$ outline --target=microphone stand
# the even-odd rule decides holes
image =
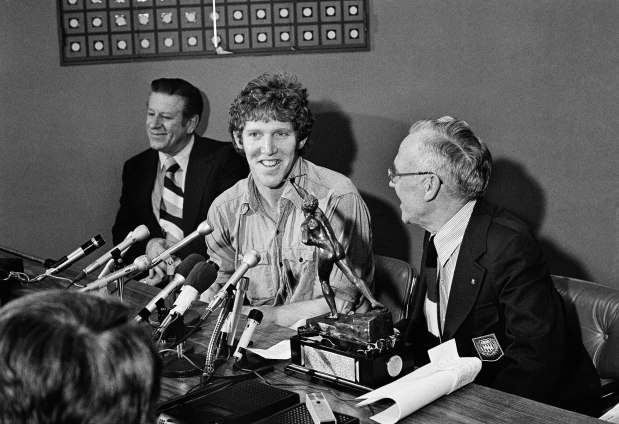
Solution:
[[[216,349],[215,345],[217,344],[224,333],[221,331],[224,323],[232,308],[234,300],[234,286],[229,286],[226,291],[221,309],[220,314],[214,328],[207,350],[204,370],[202,376],[201,383],[213,374],[215,369],[215,354],[217,350],[223,351],[223,349]],[[223,340],[223,344],[227,347],[227,340]],[[226,357],[220,359],[227,359],[227,354]]]
[[[123,268],[123,264],[122,253],[118,249],[114,249],[111,253],[112,254],[112,258],[114,262],[114,271],[117,271]],[[124,284],[126,280],[126,277],[119,277],[116,281],[117,289],[118,293],[118,297],[121,302],[123,301],[124,288]]]
[[[202,372],[198,364],[205,362],[205,355],[201,354],[195,353],[195,347],[186,348],[184,340],[178,341],[182,334],[185,333],[186,328],[182,316],[173,321],[165,332],[166,333],[175,332],[175,342],[168,348],[164,349],[159,353],[169,351],[171,354],[167,356],[162,356],[162,376],[176,378],[181,378],[195,376]]]

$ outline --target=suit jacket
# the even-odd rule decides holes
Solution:
[[[195,230],[200,223],[206,219],[208,210],[213,200],[221,193],[241,179],[247,177],[249,170],[246,159],[238,154],[231,144],[195,135],[194,144],[190,153],[185,184],[182,230],[186,236]],[[122,178],[122,190],[120,205],[112,231],[114,244],[120,243],[130,231],[142,224],[146,225],[150,232],[150,238],[165,237],[152,209],[151,195],[156,180],[159,157],[157,151],[150,148],[131,158],[124,164]],[[191,253],[198,253],[208,258],[204,237],[199,237],[190,244],[176,253],[181,259]],[[147,241],[133,244],[124,257],[125,262],[131,262],[138,256],[144,254]]]
[[[457,261],[446,311],[442,340],[455,339],[460,356],[479,356],[472,339],[478,337],[494,334],[505,355],[493,362],[484,361],[476,382],[493,388],[564,408],[596,416],[600,411],[600,381],[593,364],[582,343],[579,328],[570,328],[562,299],[554,286],[537,242],[524,224],[506,211],[480,198],[476,204],[465,232]],[[415,365],[421,365],[428,362],[427,349],[431,347],[432,336],[427,330],[423,306],[426,296],[425,281],[420,281],[413,293],[413,311],[404,337],[415,351]]]

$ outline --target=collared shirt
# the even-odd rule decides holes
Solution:
[[[431,242],[434,242],[437,253],[437,269],[439,280],[439,307],[441,323],[441,330],[444,326],[445,316],[454,273],[456,266],[459,252],[465,231],[475,206],[476,200],[471,200],[460,209],[448,222],[444,224],[432,238]],[[424,308],[428,329],[434,336],[439,337],[440,333],[438,326],[437,308],[437,304],[428,300],[426,296]]]
[[[158,170],[151,198],[153,211],[157,220],[159,220],[161,201],[165,174],[165,170],[164,166],[165,162],[170,156],[158,151],[159,159]],[[178,164],[180,168],[175,174],[180,174],[180,179],[175,181],[185,193],[185,182],[189,159],[190,154],[194,143],[194,136],[192,133],[189,143],[179,152],[176,155],[172,156]]]
[[[250,279],[247,297],[252,305],[275,305],[315,299],[323,296],[316,268],[316,247],[302,244],[301,225],[305,219],[301,206],[302,200],[291,184],[286,184],[279,202],[279,215],[274,217],[267,216],[259,201],[255,183],[251,175],[240,181],[217,198],[209,208],[208,221],[215,230],[205,238],[211,260],[220,267],[218,277],[211,290],[219,290],[241,262],[244,254],[250,250],[257,250],[262,260],[244,275]],[[354,273],[361,278],[371,287],[373,283],[374,263],[372,251],[372,240],[369,211],[357,190],[347,177],[299,158],[290,175],[298,175],[297,183],[318,199],[319,205],[329,220],[336,236],[343,246]],[[335,265],[330,276],[330,283],[337,297],[354,302],[359,300],[360,295],[357,289]]]

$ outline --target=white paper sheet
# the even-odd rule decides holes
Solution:
[[[609,422],[619,424],[619,404],[617,404],[607,412],[599,418],[602,420]]]
[[[248,348],[248,350],[266,359],[270,359],[285,360],[291,358],[291,353],[290,340],[283,340],[267,349]]]
[[[393,405],[370,418],[381,424],[393,424],[442,396],[450,393],[473,381],[481,369],[481,359],[474,357],[461,358],[457,353],[455,342],[451,340],[432,349],[428,352],[432,362],[408,374],[393,382],[368,393],[364,394],[357,398],[361,400],[356,406],[362,406],[370,404],[382,399],[390,399],[394,401]]]

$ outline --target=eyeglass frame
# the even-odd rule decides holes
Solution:
[[[391,183],[396,184],[400,177],[404,176],[423,175],[436,175],[439,180],[442,184],[441,178],[434,172],[429,171],[417,172],[412,172],[400,173],[396,172],[394,165],[391,165],[387,171],[388,177]]]

